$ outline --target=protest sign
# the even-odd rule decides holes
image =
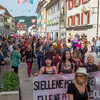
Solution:
[[[38,76],[33,79],[33,84],[34,96],[33,94],[34,100],[68,100],[67,93],[67,88],[70,83],[71,83],[73,78],[74,78],[74,74],[69,74],[67,75],[42,75]]]
[[[72,81],[74,78],[75,74],[68,74],[62,75],[56,74],[54,75],[40,75],[34,78],[33,81],[33,100],[68,100],[67,91],[69,85]],[[90,99],[88,100],[100,100],[100,71],[96,71],[98,72],[93,72],[89,73],[88,81],[90,86]]]

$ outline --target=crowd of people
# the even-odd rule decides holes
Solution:
[[[88,91],[89,93],[89,86],[87,83],[87,77],[89,72],[92,72],[100,70],[100,64],[96,65],[95,63],[94,65],[94,57],[92,53],[90,52],[96,52],[96,56],[97,58],[99,57],[98,53],[100,50],[100,37],[95,39],[96,38],[93,38],[91,43],[85,39],[78,39],[77,35],[73,40],[69,39],[66,42],[66,39],[52,41],[47,39],[44,36],[44,38],[33,36],[32,37],[28,36],[24,37],[20,36],[16,38],[18,39],[10,39],[7,44],[7,39],[3,38],[3,40],[1,43],[0,48],[0,52],[2,52],[3,54],[0,53],[0,64],[5,64],[4,58],[9,56],[7,52],[10,51],[11,65],[13,69],[14,67],[14,72],[18,73],[18,68],[19,64],[27,63],[27,67],[28,77],[32,76],[31,75],[31,73],[32,63],[37,62],[38,66],[39,73],[36,73],[35,76],[42,74],[62,74],[60,75],[66,74],[75,73],[74,83],[70,84],[67,92],[69,97],[69,100],[88,100],[89,96]],[[87,57],[87,59],[85,62],[85,57]],[[84,99],[79,99],[82,98]],[[9,48],[8,46],[9,44]]]

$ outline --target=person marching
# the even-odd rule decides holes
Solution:
[[[87,85],[87,78],[88,74],[86,70],[86,68],[81,68],[79,67],[75,74],[74,81],[69,85],[67,93],[68,93],[68,97],[69,99],[67,100],[89,100],[89,94],[90,88],[88,83]]]

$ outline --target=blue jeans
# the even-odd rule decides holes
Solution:
[[[3,52],[4,58],[7,57],[7,52]]]
[[[41,63],[42,61],[42,66],[44,66],[44,55],[40,56],[38,54],[37,58],[38,66],[39,70],[41,67]]]
[[[100,51],[100,46],[97,47],[99,48],[98,50],[96,46],[96,57],[100,57],[98,56],[98,52]]]

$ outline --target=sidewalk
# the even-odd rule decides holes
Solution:
[[[25,64],[20,64],[19,67],[19,76],[20,88],[21,96],[21,100],[33,100],[33,76],[31,73],[31,77],[28,77],[27,69],[27,65]],[[33,64],[33,68],[32,67],[33,73],[34,72],[38,70],[36,70],[35,66],[37,66]],[[35,67],[35,70],[33,70],[34,69]]]
[[[6,73],[10,71],[9,69],[10,67],[10,61],[9,63],[10,59],[8,57],[5,61],[8,63],[4,65],[0,65],[0,87],[1,89],[1,85],[3,78],[3,77]]]

